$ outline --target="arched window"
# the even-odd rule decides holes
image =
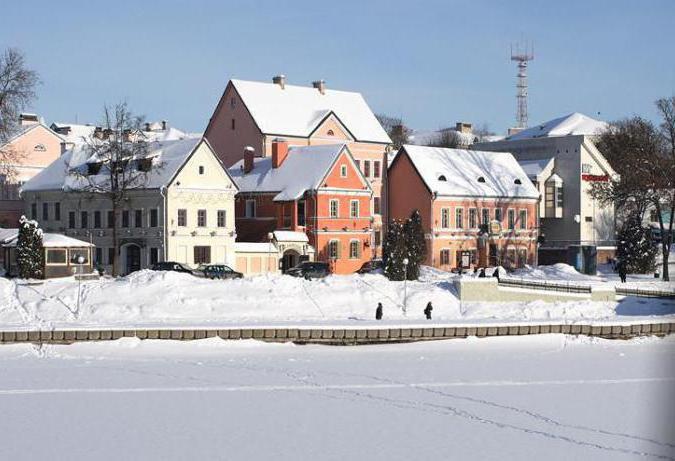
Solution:
[[[482,175],[481,177],[478,177],[477,181],[480,183],[485,183],[485,179]]]
[[[38,144],[34,146],[34,151],[42,152],[46,151],[46,146],[45,148],[44,144]]]
[[[444,175],[439,175],[438,177],[438,181],[446,182],[447,180],[446,176]]]
[[[334,131],[331,129],[330,128],[327,132],[327,135],[330,136],[334,136]]]
[[[523,182],[519,179],[517,177],[514,181],[514,184],[519,185],[523,184],[521,183]]]

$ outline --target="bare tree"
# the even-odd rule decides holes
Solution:
[[[6,144],[17,131],[19,114],[35,97],[35,88],[39,81],[38,74],[34,71],[26,68],[24,56],[20,50],[13,48],[8,48],[0,57],[0,174],[8,181],[13,180],[16,174],[15,166],[21,159],[21,153]]]
[[[451,128],[445,128],[437,131],[430,137],[426,143],[426,145],[431,147],[454,148],[458,148],[463,146],[460,136],[457,131]]]
[[[395,148],[399,148],[404,144],[408,143],[408,139],[413,130],[408,128],[400,117],[394,117],[383,114],[377,114],[376,117],[379,122],[390,137]]]
[[[85,164],[69,170],[74,185],[72,191],[84,193],[93,198],[102,198],[108,201],[112,214],[109,219],[112,219],[111,227],[113,244],[115,251],[112,263],[114,277],[117,275],[117,257],[119,253],[118,225],[119,213],[129,199],[132,191],[145,188],[150,174],[160,168],[161,164],[154,162],[149,155],[149,148],[141,129],[143,118],[132,114],[125,103],[118,103],[114,107],[104,106],[104,119],[101,129],[96,130],[83,147],[87,152],[88,159]]]
[[[483,142],[488,141],[490,136],[494,136],[495,134],[489,127],[488,122],[484,122],[480,124],[480,125],[473,129],[473,134],[477,141],[478,142]]]

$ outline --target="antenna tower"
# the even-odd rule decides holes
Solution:
[[[534,60],[534,44],[524,45],[522,50],[520,44],[516,44],[515,49],[512,43],[511,48],[511,61],[517,62],[518,71],[517,76],[517,92],[516,96],[517,102],[516,127],[523,129],[527,127],[528,123],[528,118],[527,99],[528,93],[527,72],[528,62]]]

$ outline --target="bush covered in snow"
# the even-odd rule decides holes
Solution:
[[[654,271],[656,254],[658,250],[651,238],[651,234],[649,229],[642,226],[640,219],[633,217],[626,222],[621,229],[618,236],[617,256],[621,264],[625,264],[626,271],[630,273],[650,273]]]
[[[42,231],[39,227],[36,221],[27,219],[24,215],[19,220],[19,230],[17,244],[17,261],[19,276],[24,279],[33,278],[43,278],[43,254]]]

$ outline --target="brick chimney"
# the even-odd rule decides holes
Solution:
[[[288,143],[285,139],[281,138],[277,138],[272,141],[272,167],[276,168],[280,167],[287,157],[288,153]]]
[[[274,76],[272,80],[274,84],[275,84],[279,85],[282,90],[285,88],[286,80],[286,76],[282,74],[279,75],[275,76]]]
[[[246,146],[244,149],[244,173],[247,174],[253,170],[255,152],[254,148],[250,146]]]
[[[161,123],[162,127],[162,131],[166,131],[167,127],[167,122],[166,120],[162,120]]]
[[[312,82],[313,87],[319,90],[319,91],[323,96],[325,93],[326,86],[325,84],[325,80],[321,79],[323,80],[319,80]]]

